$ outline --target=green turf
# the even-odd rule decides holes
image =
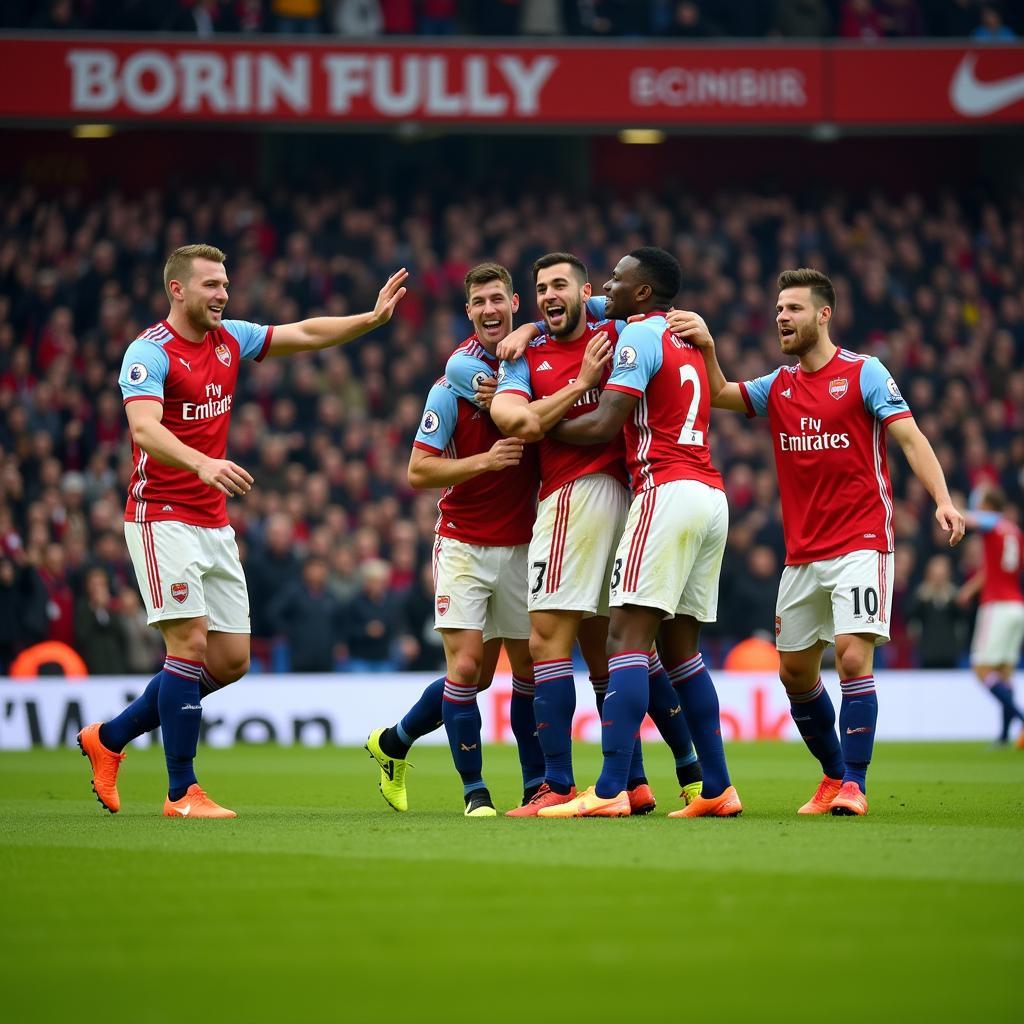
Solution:
[[[132,752],[122,771],[122,814],[105,815],[89,793],[87,763],[70,751],[0,754],[0,970],[5,1018],[12,1021],[362,1021],[409,1024],[419,1021],[734,1021],[1020,1020],[1017,973],[1024,957],[1024,754],[969,745],[880,745],[872,772],[868,819],[799,819],[793,813],[818,781],[807,753],[797,745],[733,744],[728,755],[746,810],[737,820],[668,821],[663,812],[679,806],[666,752],[651,746],[647,765],[661,805],[652,818],[609,821],[465,820],[446,748],[417,749],[410,778],[412,812],[395,815],[377,794],[375,767],[363,751],[244,748],[201,752],[200,771],[213,796],[241,813],[234,822],[172,821],[159,818],[163,772],[159,752]],[[519,769],[512,749],[487,750],[488,780],[501,807],[515,803]],[[576,760],[580,779],[594,777],[599,753],[582,747]]]

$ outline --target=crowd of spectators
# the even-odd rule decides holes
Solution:
[[[1024,505],[1024,205],[1020,197],[967,203],[952,194],[807,198],[721,190],[708,201],[681,191],[579,201],[551,191],[473,189],[437,202],[422,181],[398,196],[353,183],[320,190],[183,188],[132,195],[115,190],[90,201],[74,190],[46,196],[29,187],[0,188],[0,671],[19,647],[48,637],[73,643],[93,671],[143,670],[159,657],[159,636],[146,628],[120,526],[132,459],[116,378],[124,350],[139,331],[167,314],[160,273],[167,251],[192,240],[212,242],[228,252],[232,317],[273,323],[371,308],[381,282],[399,265],[411,269],[410,291],[390,325],[346,348],[241,368],[228,452],[257,480],[251,495],[228,502],[249,582],[256,663],[265,669],[434,668],[443,662],[432,624],[430,552],[437,494],[411,491],[404,470],[426,392],[467,329],[461,280],[473,263],[494,258],[510,267],[525,299],[520,319],[532,317],[530,264],[545,251],[569,248],[586,260],[598,285],[623,252],[640,244],[658,244],[676,253],[685,274],[679,304],[703,312],[716,335],[723,367],[733,380],[758,376],[780,362],[774,323],[774,276],[780,268],[811,265],[832,273],[839,294],[831,333],[840,344],[884,359],[932,442],[959,501],[982,482],[997,482],[1017,509]],[[732,520],[718,622],[705,637],[714,661],[745,634],[772,635],[776,586],[784,553],[770,443],[764,424],[723,413],[713,418],[712,455],[726,478]],[[962,659],[968,618],[954,590],[979,564],[978,538],[949,553],[933,523],[931,502],[898,454],[891,459],[898,544],[890,666]]]
[[[51,0],[41,3],[24,0],[0,0],[0,27],[76,30],[192,32],[204,36],[225,33],[335,34],[346,37],[401,36],[556,36],[689,38],[742,37],[835,38],[868,41],[890,38],[935,37],[970,37],[990,41],[1012,40],[1024,30],[1024,11],[1019,3],[1000,4],[991,0],[728,0],[545,0],[229,0]]]

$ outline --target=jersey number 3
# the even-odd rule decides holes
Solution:
[[[703,431],[694,429],[700,403],[700,378],[694,365],[688,364],[679,368],[681,389],[688,383],[693,383],[693,396],[684,422],[677,441],[678,445],[697,446],[703,446],[705,442]]]

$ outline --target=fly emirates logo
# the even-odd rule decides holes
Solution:
[[[846,449],[850,447],[849,433],[837,433],[823,432],[821,419],[809,417],[800,417],[800,434],[779,433],[780,451],[785,452],[804,452],[837,449]]]
[[[229,413],[232,406],[233,394],[222,397],[222,385],[210,383],[205,386],[206,401],[199,403],[183,402],[182,409],[182,417],[184,421],[196,421],[210,419]]]

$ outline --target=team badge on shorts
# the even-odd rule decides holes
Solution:
[[[188,597],[189,588],[187,583],[183,582],[172,583],[170,589],[170,593],[173,599],[180,604],[185,602]]]
[[[781,635],[782,627],[782,623],[781,616],[775,615],[775,635],[777,639]]]
[[[848,380],[844,377],[839,378],[833,378],[829,383],[829,394],[834,400],[839,400],[845,396],[848,390]]]
[[[226,366],[230,366],[231,362],[231,353],[227,345],[222,342],[215,347],[215,354],[220,361]]]
[[[448,610],[450,606],[450,597],[447,595],[438,595],[436,599],[437,610],[439,614],[443,616]]]

